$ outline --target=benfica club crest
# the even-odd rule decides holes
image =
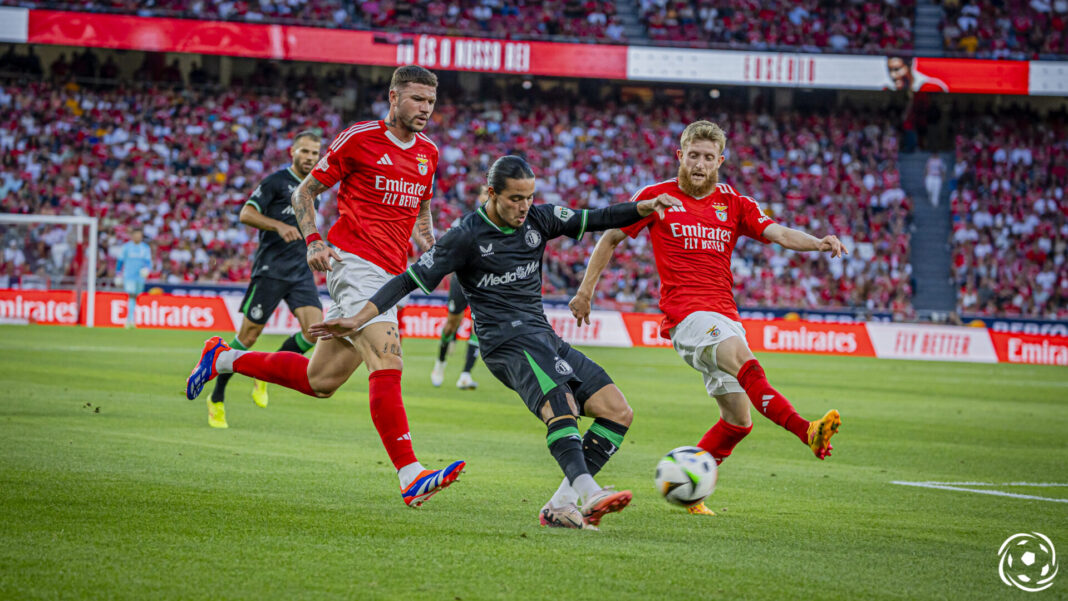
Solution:
[[[429,159],[424,156],[420,155],[416,159],[418,163],[418,170],[421,175],[427,175],[429,168]]]
[[[712,205],[716,212],[716,215],[719,220],[724,222],[727,221],[727,205]]]

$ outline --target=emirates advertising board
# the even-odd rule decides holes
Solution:
[[[1063,336],[992,331],[984,327],[960,327],[878,322],[856,323],[833,323],[786,319],[742,319],[748,343],[756,353],[776,352],[921,360],[1068,366],[1068,337]],[[203,331],[228,335],[236,330],[242,319],[239,295],[211,296],[186,296],[145,293],[138,297],[135,320],[138,327]],[[575,345],[621,347],[671,347],[671,342],[658,334],[662,315],[612,311],[592,311],[589,324],[578,325],[568,309],[546,309],[546,320],[563,339]],[[0,324],[85,325],[86,292],[0,289]],[[443,305],[414,303],[403,307],[399,315],[402,336],[409,338],[438,339],[448,313]],[[96,327],[122,327],[127,321],[127,296],[121,293],[98,292],[95,304]],[[264,332],[285,335],[299,330],[299,324],[283,303],[268,319]],[[472,324],[468,311],[457,335],[463,340],[470,336]]]

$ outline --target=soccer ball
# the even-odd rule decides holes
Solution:
[[[686,446],[674,449],[665,455],[657,466],[655,480],[657,489],[668,502],[678,505],[689,506],[702,501],[714,491],[717,479],[717,465],[715,460],[709,453],[698,447]]]

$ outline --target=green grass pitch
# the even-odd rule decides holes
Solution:
[[[655,463],[670,448],[695,443],[717,417],[714,401],[705,396],[700,377],[667,349],[584,349],[615,378],[635,410],[635,422],[623,448],[597,480],[635,491],[633,505],[604,519],[601,533],[540,529],[536,514],[562,477],[544,444],[544,427],[479,364],[477,392],[458,392],[453,386],[463,351],[454,352],[444,388],[428,384],[436,341],[407,340],[403,386],[417,454],[428,467],[463,458],[469,467],[459,482],[417,510],[402,505],[394,472],[369,420],[363,368],[333,399],[314,400],[272,385],[270,407],[261,410],[251,403],[249,380],[238,376],[230,384],[229,431],[208,428],[204,400],[185,401],[183,384],[205,336],[197,333],[4,326],[0,336],[0,599],[555,599],[984,599],[1068,597],[1068,574],[1034,597],[1008,587],[997,577],[998,547],[1010,534],[1041,531],[1068,553],[1067,503],[893,485],[891,481],[1068,483],[1068,371],[1063,368],[891,361],[771,354],[760,357],[772,382],[808,418],[835,407],[844,415],[833,458],[821,463],[791,435],[756,414],[754,430],[720,471],[719,485],[709,504],[720,513],[714,518],[692,517],[660,500],[652,485]],[[995,491],[1068,499],[1068,487],[994,486]],[[277,349],[281,337],[263,337],[258,350]]]

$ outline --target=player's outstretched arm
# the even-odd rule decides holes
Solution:
[[[624,227],[634,224],[655,212],[663,219],[665,209],[675,206],[681,206],[681,201],[667,194],[663,194],[655,198],[636,202],[622,203],[599,209],[591,210],[586,213],[586,224],[583,231],[599,231]]]
[[[351,336],[355,334],[369,321],[392,307],[416,288],[417,284],[414,278],[407,272],[394,277],[373,295],[359,312],[351,317],[335,319],[314,324],[309,329],[309,334],[317,338],[324,339]]]
[[[315,219],[316,212],[314,202],[315,198],[329,189],[310,174],[297,186],[292,195],[291,202],[301,235],[308,241],[307,260],[310,268],[316,271],[325,272],[331,270],[330,258],[340,262],[341,258],[333,249],[326,245],[318,231]]]
[[[763,231],[763,236],[769,240],[791,250],[829,252],[832,258],[836,258],[848,253],[848,251],[839,239],[834,235],[829,235],[822,238],[817,238],[801,231],[775,224],[771,224]]]
[[[569,307],[577,321],[577,325],[589,324],[589,315],[592,309],[592,296],[601,275],[609,263],[616,247],[628,236],[619,229],[609,229],[599,240],[591,256],[578,291],[569,303]]]
[[[302,239],[301,234],[299,230],[281,221],[265,216],[252,203],[247,203],[242,208],[239,215],[240,222],[260,230],[275,232],[287,242],[291,242]]]
[[[309,333],[320,338],[328,338],[352,336],[370,320],[393,307],[411,292],[418,288],[429,294],[445,276],[465,266],[467,258],[466,247],[470,240],[463,228],[457,227],[448,232],[403,273],[392,278],[372,296],[363,308],[353,317],[336,319],[315,324],[309,329]]]
[[[310,336],[317,339],[324,339],[339,338],[353,335],[369,321],[380,314],[380,310],[373,301],[368,301],[364,306],[355,316],[330,320],[317,323],[310,326],[308,331]]]
[[[431,209],[431,199],[427,198],[420,201],[419,212],[415,223],[413,236],[422,253],[433,247],[436,241],[433,231],[433,225]]]

